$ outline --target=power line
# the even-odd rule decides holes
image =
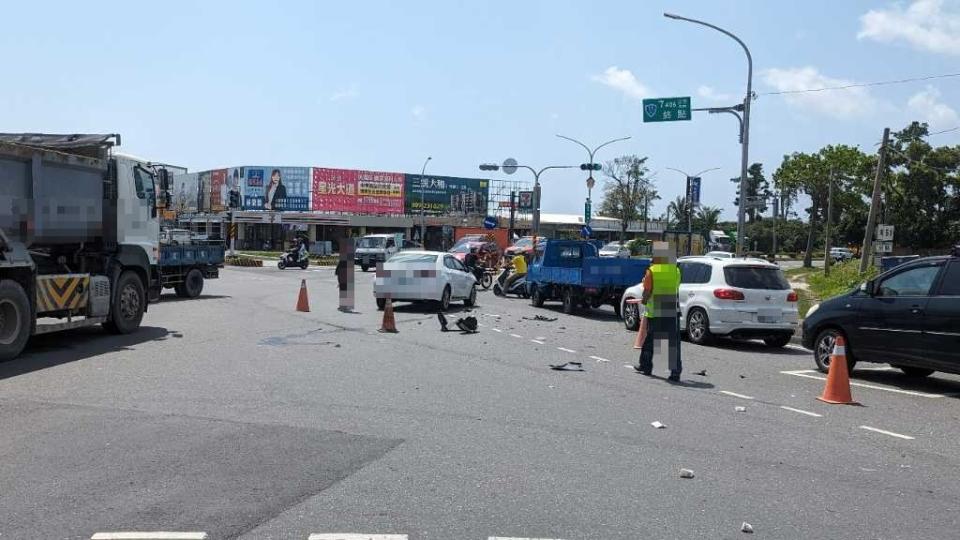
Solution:
[[[892,152],[898,155],[905,160],[908,164],[926,168],[930,170],[937,171],[946,174],[950,174],[956,172],[957,168],[951,169],[933,166],[913,159],[897,149],[891,146],[888,146],[887,150]]]
[[[856,83],[838,86],[807,89],[777,91],[775,92],[768,92],[757,94],[762,96],[771,95],[781,95],[841,90],[854,88],[879,86],[900,84],[947,78],[960,77],[960,73],[949,73],[947,74],[942,74],[911,78],[863,83]]]

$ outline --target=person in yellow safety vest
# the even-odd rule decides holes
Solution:
[[[509,290],[514,282],[527,274],[527,263],[526,258],[522,255],[516,255],[511,260],[514,271],[506,280],[504,284],[504,291]]]
[[[638,364],[634,370],[649,376],[653,371],[654,339],[667,341],[670,376],[668,380],[678,383],[682,370],[680,343],[679,314],[679,288],[681,279],[680,272],[666,242],[654,242],[653,263],[645,273],[643,284],[642,302],[645,307],[644,316],[648,318],[648,331],[642,346]]]

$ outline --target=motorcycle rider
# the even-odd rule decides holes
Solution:
[[[509,291],[514,282],[525,276],[527,272],[527,262],[525,256],[521,254],[518,254],[513,257],[511,261],[513,268],[513,272],[506,280],[503,287],[504,291]]]

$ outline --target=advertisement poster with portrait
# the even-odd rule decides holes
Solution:
[[[421,210],[421,197],[423,201],[423,214],[436,216],[456,214],[477,215],[486,215],[489,198],[489,181],[484,179],[425,175],[421,186],[421,176],[417,174],[406,174],[404,192],[406,213],[418,215]]]
[[[310,169],[306,167],[289,167],[247,166],[242,168],[244,174],[242,186],[244,210],[291,211],[309,211],[310,189]]]
[[[212,171],[204,171],[199,173],[198,174],[198,192],[196,193],[197,201],[196,206],[198,212],[202,213],[211,211],[211,201],[210,196]]]
[[[170,210],[174,211],[178,214],[188,214],[198,212],[199,174],[197,173],[174,175],[170,188]]]

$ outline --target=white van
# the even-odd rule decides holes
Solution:
[[[364,236],[357,242],[355,250],[355,263],[361,266],[362,271],[366,272],[370,267],[375,267],[378,262],[384,262],[391,256],[399,251],[407,249],[419,249],[419,244],[405,239],[403,233],[393,234],[373,234]]]

